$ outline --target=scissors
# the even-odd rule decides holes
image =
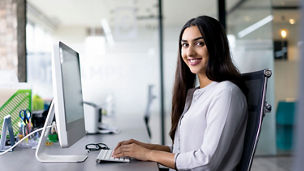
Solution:
[[[24,124],[21,124],[21,130],[23,135],[26,135],[31,132],[31,113],[29,109],[24,109],[26,110],[21,110],[19,113],[19,117],[22,119]]]
[[[29,123],[30,123],[31,115],[31,113],[29,109],[24,109],[26,110],[22,110],[19,112],[19,116],[23,121],[25,125]]]

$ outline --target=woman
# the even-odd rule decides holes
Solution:
[[[241,81],[239,72],[232,62],[229,49],[227,37],[224,30],[218,21],[208,16],[202,16],[192,19],[187,22],[182,29],[179,38],[178,62],[176,71],[174,88],[173,92],[171,121],[172,125],[170,132],[170,136],[173,141],[172,149],[167,146],[143,143],[132,139],[127,141],[120,142],[114,150],[113,155],[115,157],[129,156],[141,160],[150,161],[154,161],[173,169],[182,170],[217,170],[224,171],[235,170],[240,159],[242,152],[247,119],[247,106],[246,99],[243,93],[245,89]],[[199,86],[195,88],[196,78],[198,78]]]

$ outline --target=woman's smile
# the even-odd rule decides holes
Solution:
[[[202,60],[202,58],[188,58],[188,61],[191,66],[195,66],[199,64]]]

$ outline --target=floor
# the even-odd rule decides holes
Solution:
[[[269,156],[263,157],[265,156],[259,157],[259,156],[254,158],[252,166],[251,171],[291,171],[293,162],[292,159],[294,159],[290,156],[280,156],[272,157],[274,156]]]

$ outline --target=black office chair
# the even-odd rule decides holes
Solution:
[[[272,74],[271,70],[265,69],[264,70],[248,73],[242,74],[242,78],[245,83],[247,87],[247,94],[246,94],[248,109],[248,117],[247,126],[246,130],[245,135],[244,147],[242,155],[241,160],[237,168],[238,171],[250,171],[253,159],[256,149],[259,138],[260,133],[263,119],[265,112],[271,112],[271,105],[267,104],[266,100],[266,96],[267,84],[268,78],[270,78]]]

